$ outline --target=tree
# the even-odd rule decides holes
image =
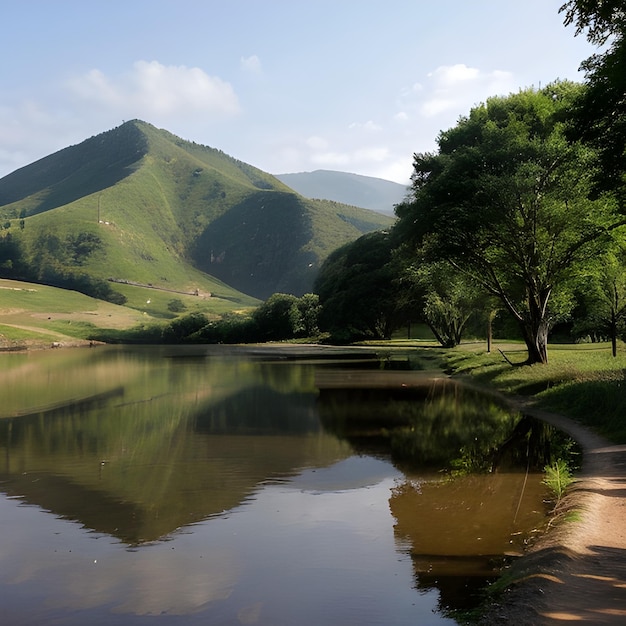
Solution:
[[[396,274],[391,262],[394,242],[391,232],[382,231],[367,234],[331,253],[320,269],[314,287],[321,303],[320,326],[322,330],[330,332],[335,340],[346,341],[365,338],[388,338],[398,325],[398,289],[394,282]]]
[[[162,338],[164,341],[172,343],[177,342],[183,342],[189,340],[190,336],[198,333],[209,324],[208,318],[202,312],[192,312],[174,320],[163,329]]]
[[[485,300],[484,293],[476,284],[446,261],[427,262],[425,250],[418,250],[402,270],[398,281],[401,288],[400,301],[407,295],[411,298],[414,314],[417,313],[422,321],[426,323],[437,340],[444,347],[453,347],[459,344],[471,316],[481,310]],[[406,258],[410,253],[403,247],[397,253]]]
[[[296,303],[296,306],[299,312],[299,318],[296,329],[296,335],[304,337],[313,337],[319,334],[319,315],[321,310],[321,306],[319,302],[319,297],[317,294],[309,293],[300,297]]]
[[[252,319],[256,326],[260,341],[275,341],[293,338],[297,333],[301,320],[300,312],[298,308],[298,298],[290,294],[276,293],[271,296],[253,312]]]
[[[584,284],[581,289],[587,314],[575,322],[574,329],[580,334],[584,331],[609,337],[612,345],[612,356],[617,357],[617,340],[619,336],[623,332],[626,320],[626,245],[622,242],[592,262],[589,272],[584,275]]]
[[[620,37],[624,32],[624,27],[626,23],[626,9],[623,0],[601,0],[569,0],[560,7],[559,12],[565,14],[564,22],[566,26],[573,24],[576,26],[576,36],[586,30],[588,40],[597,45],[603,45],[611,36]]]
[[[626,202],[626,191],[624,184],[624,175],[626,151],[626,56],[626,10],[623,0],[569,0],[559,10],[565,14],[565,25],[575,24],[577,35],[586,32],[587,40],[598,46],[608,45],[602,53],[593,55],[582,63],[581,68],[585,71],[587,86],[575,103],[571,135],[583,139],[598,148],[601,167],[596,170],[596,186],[600,191],[608,189],[616,191],[623,207]]]
[[[595,152],[581,143],[568,141],[564,132],[567,113],[582,86],[560,81],[538,91],[531,89],[505,97],[495,97],[476,107],[453,128],[438,135],[438,153],[415,154],[412,181],[412,197],[397,207],[399,233],[406,239],[428,243],[434,260],[446,260],[459,270],[469,275],[497,298],[518,323],[528,351],[527,363],[547,363],[547,340],[551,325],[566,314],[568,301],[563,291],[578,262],[594,252],[594,246],[624,222],[617,214],[615,200],[603,196],[594,200],[588,198],[596,165]]]

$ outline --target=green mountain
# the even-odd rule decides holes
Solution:
[[[275,175],[278,179],[302,195],[308,198],[323,198],[377,211],[390,216],[394,215],[394,206],[404,200],[407,194],[408,185],[402,185],[393,181],[350,173],[330,170],[317,170],[310,172],[291,173]]]
[[[188,293],[207,292],[234,298],[233,290],[262,299],[277,291],[300,295],[311,290],[318,267],[331,251],[367,232],[387,227],[393,220],[378,213],[329,201],[305,199],[276,178],[215,149],[190,142],[137,119],[41,159],[0,179],[0,277],[21,278],[52,282],[50,276],[87,275],[95,280],[113,280],[118,284],[139,284]]]

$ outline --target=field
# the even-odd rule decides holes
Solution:
[[[161,325],[181,314],[198,311],[205,313],[209,317],[215,317],[229,311],[240,311],[250,307],[256,302],[252,299],[246,302],[235,301],[217,296],[182,294],[144,287],[128,285],[115,285],[129,299],[126,306],[116,305],[86,296],[80,293],[37,284],[0,279],[0,349],[10,349],[34,347],[48,347],[53,344],[74,345],[89,343],[88,339],[96,329],[124,330],[144,326]]]

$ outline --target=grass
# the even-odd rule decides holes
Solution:
[[[544,468],[545,476],[542,482],[546,485],[552,494],[555,500],[555,510],[563,498],[567,489],[573,482],[573,478],[572,473],[565,460],[559,459]]]
[[[102,329],[117,331],[148,326],[159,326],[176,317],[197,311],[214,318],[228,312],[245,310],[254,306],[258,301],[231,290],[226,286],[215,283],[216,288],[223,290],[223,297],[194,296],[129,285],[116,285],[128,298],[127,306],[120,306],[92,298],[76,292],[37,284],[0,279],[0,347],[13,347],[27,343],[45,345],[64,338],[87,339],[99,334]],[[184,307],[182,311],[174,312],[170,310],[170,301],[179,300]]]
[[[497,348],[503,351],[513,362],[523,362],[525,355],[523,344],[509,343],[498,345],[492,353],[486,353],[484,344],[465,344],[450,350],[440,350],[439,354],[448,370],[456,374],[470,375],[482,383],[493,386],[506,393],[534,396],[541,408],[564,414],[590,427],[599,434],[616,443],[626,443],[626,422],[623,417],[626,413],[626,351],[622,344],[616,358],[612,357],[610,344],[549,345],[549,364],[513,367],[506,363]]]

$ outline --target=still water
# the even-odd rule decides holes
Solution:
[[[416,368],[408,357],[381,360],[363,351],[350,359],[322,351],[287,359],[284,351],[207,348],[106,348],[0,355],[0,595],[3,625],[259,624],[272,626],[455,624],[449,610],[473,605],[476,590],[494,577],[506,558],[514,558],[544,522],[546,493],[539,468],[569,445],[546,426],[506,412]]]

